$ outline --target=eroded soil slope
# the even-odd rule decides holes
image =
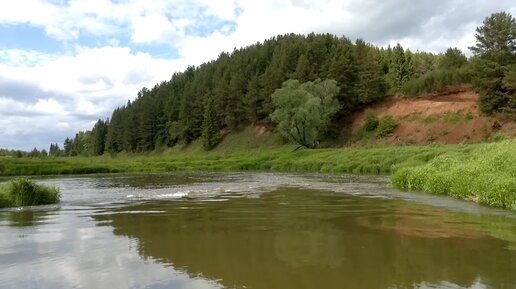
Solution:
[[[380,117],[387,114],[392,115],[398,125],[393,134],[381,141],[389,144],[398,143],[426,144],[435,143],[443,144],[462,143],[475,143],[489,140],[496,133],[503,134],[507,136],[516,136],[516,121],[508,119],[484,115],[479,111],[477,103],[478,95],[466,86],[452,87],[448,91],[438,94],[428,95],[417,98],[407,98],[393,97],[377,103],[354,114],[349,118],[343,121],[347,123],[344,127],[343,134],[356,139],[360,138],[360,130],[363,125],[364,115],[367,110],[372,110]]]

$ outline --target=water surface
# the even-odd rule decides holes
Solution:
[[[61,205],[0,211],[0,288],[255,288],[259,289],[320,288],[516,288],[516,213],[491,209],[447,198],[401,192],[387,188],[387,178],[326,175],[260,174],[243,173],[223,174],[218,173],[202,174],[182,174],[123,175],[46,179],[40,182],[60,186],[62,193]]]

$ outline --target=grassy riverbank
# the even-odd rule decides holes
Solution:
[[[399,189],[410,191],[421,191],[436,194],[449,195],[461,199],[472,200],[482,204],[516,210],[516,140],[477,146],[467,153],[459,151],[438,156],[430,161],[427,165],[415,167],[406,167],[396,171],[392,177],[392,184]]]
[[[507,140],[503,142],[488,144],[452,145],[355,147],[310,150],[304,149],[293,151],[295,147],[287,145],[270,144],[256,147],[241,145],[239,150],[232,150],[224,145],[213,151],[206,152],[196,146],[146,154],[120,154],[115,156],[42,158],[2,158],[0,164],[0,176],[35,175],[55,175],[128,172],[133,173],[148,172],[195,171],[267,171],[290,172],[311,172],[392,175],[392,185],[399,189],[409,191],[421,191],[429,193],[447,195],[497,207],[516,209],[516,140]]]
[[[32,181],[23,178],[19,178],[0,185],[0,208],[11,207],[29,206],[38,205],[53,204],[59,202],[60,197],[59,190],[54,187],[50,187],[38,184]]]
[[[27,175],[55,175],[101,173],[130,172],[202,171],[266,171],[299,172],[349,173],[358,174],[390,174],[400,168],[422,165],[428,162],[437,156],[447,153],[468,153],[477,145],[440,145],[438,146],[397,146],[362,148],[342,148],[293,151],[293,146],[286,146],[264,149],[254,149],[231,152],[221,151],[206,152],[195,150],[174,150],[167,152],[148,154],[122,154],[115,156],[88,157],[32,158],[4,158],[0,163],[0,175],[4,176]]]

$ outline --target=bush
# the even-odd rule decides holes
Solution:
[[[396,123],[391,115],[384,115],[379,121],[378,125],[376,129],[376,135],[381,138],[385,137],[389,135],[393,132],[396,127]]]
[[[379,124],[379,120],[374,111],[368,110],[365,115],[363,130],[366,132],[371,132],[376,130]]]
[[[60,197],[59,190],[56,188],[37,184],[34,182],[24,178],[17,178],[0,187],[0,207],[12,207],[27,206],[51,204],[59,202]]]

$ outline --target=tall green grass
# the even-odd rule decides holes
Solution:
[[[476,145],[397,146],[354,148],[350,147],[312,150],[306,149],[294,151],[295,146],[288,145],[269,148],[262,148],[239,150],[228,152],[224,150],[207,152],[194,150],[172,150],[164,153],[148,154],[127,154],[115,156],[59,158],[53,159],[33,159],[25,158],[4,160],[0,169],[0,175],[50,175],[125,172],[156,172],[179,171],[273,171],[306,172],[350,173],[359,174],[389,174],[402,167],[419,165],[424,164],[435,157],[448,152],[466,152]]]
[[[60,197],[59,190],[56,188],[37,184],[34,182],[24,178],[19,178],[12,180],[7,183],[0,186],[0,208],[9,207],[29,206],[38,205],[53,204],[59,202]]]
[[[452,152],[441,155],[433,159],[425,166],[403,168],[394,173],[391,180],[393,185],[400,189],[410,191],[419,191],[436,194],[449,195],[457,198],[475,201],[482,204],[503,208],[516,209],[516,140],[508,140],[497,143],[478,145],[471,152]]]

